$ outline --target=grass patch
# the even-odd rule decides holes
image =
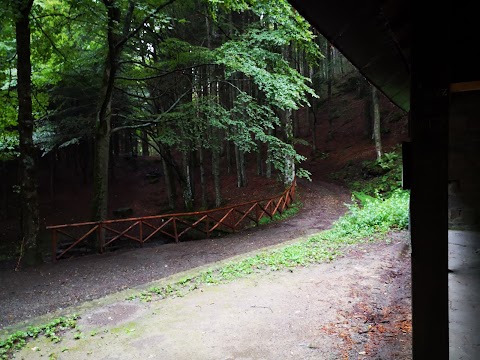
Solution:
[[[40,326],[30,326],[24,331],[17,331],[10,335],[4,340],[0,342],[0,360],[11,359],[15,351],[18,351],[25,347],[28,341],[36,338],[42,335],[48,338],[53,342],[56,343],[60,342],[62,333],[67,330],[76,328],[78,316],[75,314],[70,316],[57,318],[47,324]]]
[[[299,212],[303,205],[300,201],[295,201],[287,208],[281,213],[277,212],[272,218],[265,216],[260,219],[258,223],[258,225],[265,225],[270,223],[284,220],[295,215]]]

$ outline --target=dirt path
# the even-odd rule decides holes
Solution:
[[[321,181],[309,182],[305,180],[299,182],[299,192],[304,206],[298,215],[281,223],[274,223],[222,238],[168,244],[114,252],[61,261],[55,264],[45,264],[38,267],[16,272],[12,269],[0,270],[0,330],[13,324],[24,321],[29,322],[32,318],[88,300],[97,299],[112,293],[163,278],[173,274],[254,250],[281,243],[328,228],[346,209],[344,203],[350,201],[350,193],[342,187]]]
[[[223,285],[204,286],[180,298],[170,298],[149,303],[119,299],[106,300],[101,304],[80,310],[81,318],[79,322],[80,339],[75,340],[72,333],[66,334],[61,343],[56,345],[43,338],[30,343],[16,358],[41,359],[54,354],[56,359],[166,359],[187,360],[220,359],[391,359],[411,359],[410,316],[408,312],[410,302],[409,279],[409,257],[408,234],[400,233],[393,236],[391,244],[379,243],[359,246],[345,256],[333,262],[285,271],[258,274]]]

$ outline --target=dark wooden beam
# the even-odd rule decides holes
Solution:
[[[454,83],[450,84],[450,92],[452,93],[461,92],[465,92],[476,91],[480,90],[480,81],[470,81],[468,82],[464,82]]]
[[[449,43],[448,22],[448,9],[446,5],[437,5],[433,8],[413,3],[415,16],[413,26],[412,75],[410,122],[412,180],[411,185],[411,204],[412,282],[413,355],[414,360],[433,359],[440,360],[449,358],[448,316],[448,132],[449,110],[449,60],[445,50],[445,44]]]

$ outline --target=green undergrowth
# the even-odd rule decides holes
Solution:
[[[333,179],[344,181],[349,188],[355,193],[367,195],[373,197],[381,196],[385,198],[389,197],[394,191],[401,188],[402,178],[402,162],[401,149],[397,146],[392,151],[384,153],[381,160],[365,160],[360,163],[356,163],[350,162],[341,170],[331,175]]]
[[[57,343],[61,341],[62,333],[67,330],[76,328],[77,324],[78,315],[75,314],[70,316],[57,318],[42,326],[30,326],[24,331],[17,331],[8,336],[5,340],[0,341],[0,359],[2,360],[11,359],[15,351],[18,351],[25,347],[28,341],[34,339],[42,335],[51,340],[52,342]]]
[[[262,252],[244,259],[227,263],[218,267],[209,269],[160,287],[152,287],[128,298],[130,300],[139,299],[143,301],[150,301],[156,298],[160,299],[175,296],[182,296],[204,285],[225,283],[260,272],[285,270],[316,263],[329,262],[341,255],[348,246],[368,241],[384,238],[389,231],[405,229],[408,224],[408,201],[409,196],[408,192],[397,190],[387,199],[371,197],[362,204],[355,202],[348,205],[348,212],[336,222],[330,230],[323,231],[304,240],[279,248]]]

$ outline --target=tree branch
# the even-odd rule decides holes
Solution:
[[[166,7],[171,4],[175,2],[177,0],[168,0],[167,2],[159,6],[151,13],[145,17],[138,27],[131,31],[120,40],[115,46],[117,49],[122,47],[129,39],[136,35],[139,31],[143,29],[148,21],[159,12]]]
[[[143,124],[131,125],[122,126],[112,129],[111,132],[112,134],[116,132],[128,129],[136,129],[150,126],[154,124],[155,123],[150,122],[148,123]]]
[[[189,70],[205,66],[215,66],[219,64],[212,63],[212,64],[207,63],[205,64],[200,64],[188,67],[182,68],[177,69],[157,75],[153,75],[148,77],[140,78],[133,78],[121,76],[117,76],[116,79],[124,80],[129,81],[145,81],[154,79],[159,78],[170,75],[174,73],[182,73],[182,75],[185,70]],[[153,68],[152,66],[152,69],[160,70],[161,69]]]
[[[54,42],[46,32],[41,25],[36,19],[32,19],[36,22],[35,23],[48,40],[49,41],[53,48],[63,59],[67,61],[67,57],[58,49]]]
[[[127,36],[132,19],[135,6],[135,3],[131,0],[130,0],[128,10],[126,15],[125,18],[123,33],[124,36]]]
[[[158,96],[152,97],[144,95],[133,94],[126,91],[119,87],[115,87],[115,89],[120,91],[128,96],[144,100],[154,100],[162,98],[165,94],[165,92]]]

